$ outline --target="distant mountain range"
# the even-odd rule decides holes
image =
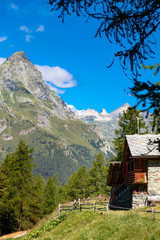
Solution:
[[[105,109],[102,109],[101,113],[99,113],[93,109],[82,110],[78,110],[72,105],[68,105],[68,109],[74,113],[76,118],[86,122],[90,122],[94,121],[95,122],[100,122],[98,121],[104,122],[113,121],[115,118],[117,121],[118,116],[124,112],[122,111],[126,111],[128,107],[130,107],[131,106],[127,103],[123,105],[109,114]]]
[[[101,113],[99,113],[93,109],[82,110],[78,110],[72,105],[68,105],[68,109],[72,111],[75,115],[75,119],[76,118],[84,122],[89,125],[93,125],[93,124],[97,126],[96,129],[95,128],[97,134],[99,135],[103,142],[103,146],[101,149],[102,152],[106,154],[108,158],[112,158],[115,154],[115,152],[113,144],[113,139],[115,136],[115,129],[118,129],[118,125],[119,115],[122,115],[124,110],[125,112],[129,106],[130,107],[131,106],[127,103],[120,107],[109,114],[105,109],[102,109]]]
[[[45,179],[54,174],[58,176],[59,180],[65,183],[70,175],[83,164],[90,168],[92,163],[99,151],[104,152],[107,160],[114,155],[114,151],[112,143],[114,134],[114,130],[117,126],[118,120],[118,115],[122,113],[130,105],[126,104],[109,114],[103,109],[100,114],[94,110],[91,109],[79,111],[72,106],[68,106],[57,94],[48,87],[42,78],[42,75],[26,56],[24,52],[17,52],[7,59],[4,63],[0,64],[0,152],[0,161],[2,161],[9,152],[14,152],[18,143],[22,138],[30,147],[34,147],[34,152],[33,157],[36,165],[35,174],[41,173]]]

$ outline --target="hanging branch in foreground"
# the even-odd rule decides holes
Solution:
[[[154,39],[153,33],[157,31],[160,23],[160,0],[141,0],[143,1],[135,0],[49,0],[48,2],[51,6],[51,11],[55,11],[60,12],[58,16],[63,22],[66,15],[72,15],[74,12],[77,16],[81,16],[87,17],[87,20],[91,18],[97,19],[99,22],[99,28],[98,28],[95,36],[100,36],[105,35],[109,42],[114,42],[120,46],[121,50],[117,52],[116,51],[112,64],[117,56],[124,71],[128,70],[128,65],[132,73],[137,76],[140,68],[143,63],[148,57],[154,57],[153,45],[156,43]]]
[[[147,111],[149,115],[149,111],[151,111],[154,119],[153,124],[153,129],[157,128],[155,132],[160,133],[160,87],[159,83],[154,84],[148,81],[146,82],[142,82],[135,79],[134,81],[134,85],[131,89],[130,87],[131,93],[138,99],[137,106],[142,103],[143,111]]]

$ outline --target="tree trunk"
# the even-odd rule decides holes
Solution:
[[[20,209],[19,220],[19,232],[21,230],[22,226],[22,215],[23,203],[23,199],[21,199]]]

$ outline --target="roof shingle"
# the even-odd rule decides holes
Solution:
[[[150,134],[140,135],[136,134],[134,135],[126,135],[126,139],[131,153],[132,157],[143,156],[160,156],[160,153],[158,149],[158,143],[152,143],[158,139],[160,139],[160,134]]]

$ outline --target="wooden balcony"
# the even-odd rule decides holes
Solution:
[[[147,177],[146,172],[138,172],[130,171],[129,173],[128,171],[128,176],[125,177],[125,182],[127,185],[130,184],[128,185],[132,184],[130,185],[135,184],[147,184]]]
[[[147,184],[147,177],[146,172],[135,172],[134,174],[135,176],[135,180],[133,181],[137,184]]]

